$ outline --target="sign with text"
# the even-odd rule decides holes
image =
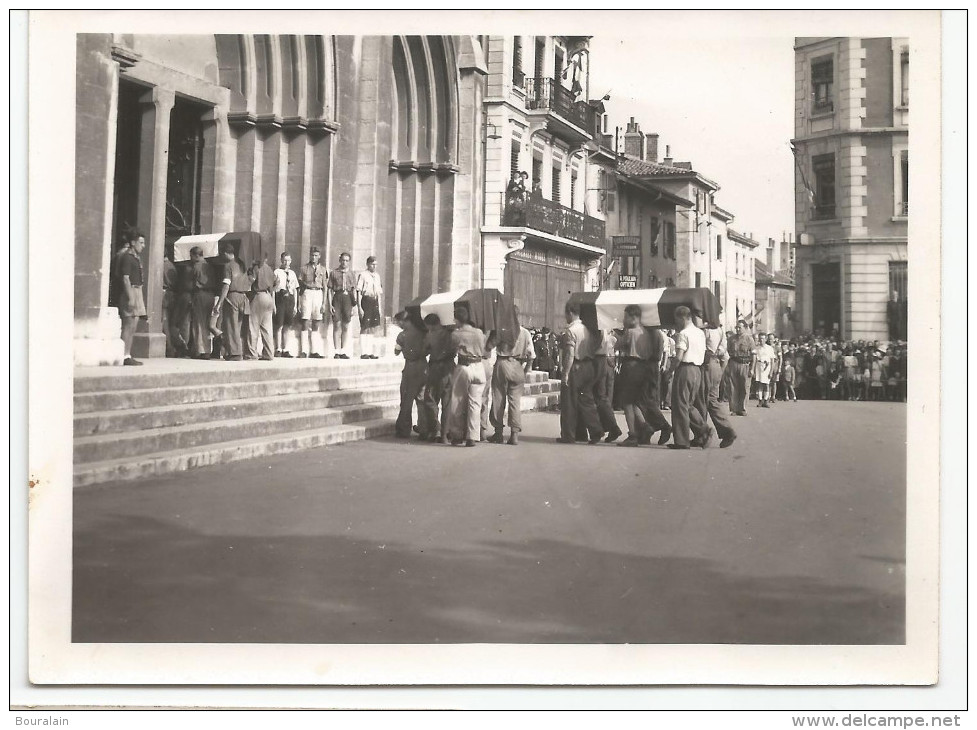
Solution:
[[[640,243],[637,241],[614,241],[612,247],[614,256],[636,256],[640,254]]]
[[[637,275],[620,275],[618,281],[618,289],[637,289]]]

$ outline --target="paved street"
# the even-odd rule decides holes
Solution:
[[[568,446],[554,443],[559,417],[551,412],[528,415],[521,447],[482,444],[473,450],[381,439],[198,470],[157,479],[80,488],[74,494],[73,640],[79,642],[200,642],[355,643],[381,642],[728,643],[902,643],[904,631],[905,405],[888,403],[784,402],[733,420],[741,436],[732,448],[673,452],[662,447]]]

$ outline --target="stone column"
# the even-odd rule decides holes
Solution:
[[[525,234],[503,234],[485,233],[484,238],[484,258],[483,263],[484,281],[483,288],[494,288],[504,292],[504,273],[508,257],[525,246]]]
[[[165,217],[170,121],[170,114],[176,98],[172,90],[155,87],[144,96],[140,148],[139,196],[139,223],[146,237],[147,244],[143,256],[144,286],[148,319],[141,322],[133,342],[133,357],[165,357],[165,336],[162,331],[162,280],[165,237]]]
[[[117,308],[108,306],[112,244],[111,240],[118,101],[119,65],[111,56],[110,35],[83,34],[78,36],[77,63],[77,115],[75,165],[78,177],[75,202],[74,361],[75,366],[121,365],[124,356]]]

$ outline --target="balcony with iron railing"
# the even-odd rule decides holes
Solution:
[[[520,201],[509,201],[503,207],[502,225],[509,227],[524,227],[585,244],[603,248],[605,244],[605,222],[541,197],[531,196]]]
[[[563,121],[568,122],[591,138],[596,134],[598,115],[596,109],[584,101],[577,101],[575,95],[556,80],[552,78],[531,77],[525,79],[526,109],[532,111],[545,111]]]

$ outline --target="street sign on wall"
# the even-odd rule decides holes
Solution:
[[[612,255],[617,256],[636,256],[640,254],[640,243],[637,241],[614,241],[612,245]]]
[[[618,289],[637,289],[637,275],[620,275],[618,278]]]

